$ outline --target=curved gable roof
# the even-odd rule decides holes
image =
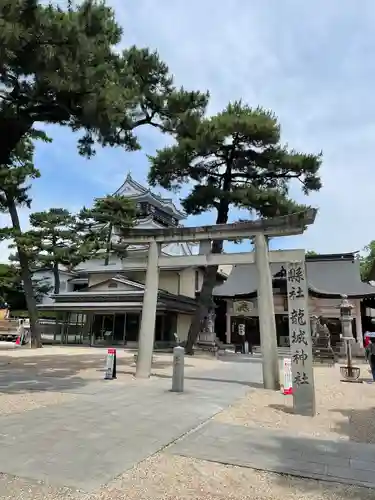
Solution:
[[[340,295],[345,294],[350,297],[357,298],[370,295],[375,295],[375,287],[361,281],[360,276],[360,261],[356,259],[352,261],[345,260],[333,261],[322,261],[324,262],[315,261],[307,262],[307,270],[308,284],[311,291],[323,295]]]
[[[167,211],[171,213],[177,220],[181,220],[186,218],[186,214],[182,211],[178,209],[171,198],[164,198],[160,195],[152,192],[151,189],[145,187],[133,179],[129,172],[123,184],[115,191],[114,195],[124,195],[135,200],[147,199],[151,200],[154,204]]]
[[[321,295],[328,296],[338,296],[345,294],[353,298],[359,298],[367,296],[375,295],[375,287],[361,281],[360,276],[359,262],[357,259],[349,260],[347,259],[343,260],[306,260],[306,267],[308,286],[311,292]],[[258,277],[255,263],[246,265],[238,265],[234,266],[231,273],[226,281],[214,289],[214,295],[220,297],[230,297],[244,295],[250,295],[257,292],[258,284]],[[270,266],[273,277],[282,270],[282,264],[272,264]]]

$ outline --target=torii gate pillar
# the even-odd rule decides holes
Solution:
[[[263,360],[262,366],[263,374],[263,383],[265,389],[276,390],[280,389],[280,376],[277,345],[277,338],[274,307],[272,277],[270,267],[268,245],[265,235],[261,233],[255,236],[255,257],[258,276],[258,305],[259,323],[261,342],[261,348]]]
[[[141,324],[139,336],[139,343],[138,356],[136,368],[136,378],[148,378],[151,373],[152,358],[154,345],[155,327],[158,294],[159,278],[159,269],[158,265],[159,251],[159,244],[155,241],[151,241],[149,245],[144,295],[142,311]]]

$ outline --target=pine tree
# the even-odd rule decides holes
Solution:
[[[36,123],[55,124],[68,127],[75,132],[82,132],[78,142],[79,152],[88,157],[95,155],[95,143],[105,146],[120,146],[130,151],[140,148],[134,131],[139,126],[150,125],[164,131],[174,133],[183,130],[187,123],[203,114],[209,96],[198,92],[190,92],[175,87],[167,66],[159,58],[158,54],[147,49],[139,49],[134,46],[119,52],[118,47],[121,40],[122,30],[116,22],[113,10],[107,6],[104,0],[84,0],[76,5],[72,2],[65,3],[65,7],[37,0],[0,0],[0,136],[2,140],[0,151],[0,165],[10,164],[12,154],[20,140],[26,137]]]
[[[67,210],[62,208],[52,208],[47,211],[30,214],[30,230],[22,234],[23,248],[34,268],[48,268],[53,271],[54,281],[54,293],[58,294],[60,290],[60,268],[64,267],[72,270],[81,263],[94,258],[103,257],[107,265],[112,252],[111,241],[113,237],[119,238],[122,229],[133,225],[136,215],[136,208],[134,203],[126,197],[120,196],[108,196],[97,200],[91,209],[83,208],[78,215],[72,214]]]
[[[18,259],[13,258],[11,264],[0,264],[0,301],[5,302],[9,305],[11,312],[14,310],[23,310],[27,308],[20,270],[18,263]],[[33,285],[34,295],[37,302],[42,299],[42,297],[51,291],[51,285],[42,280],[33,279]]]
[[[28,253],[30,261],[32,260],[39,267],[49,268],[53,271],[54,281],[54,294],[60,293],[60,280],[59,267],[63,266],[67,267],[77,265],[81,260],[81,256],[78,257],[79,253],[80,242],[77,234],[75,230],[75,216],[71,214],[68,210],[61,208],[52,208],[47,211],[34,213],[30,215],[30,221],[31,229],[24,234],[24,237],[29,240]]]
[[[81,133],[78,143],[78,152],[88,158],[95,154],[95,145],[119,146],[129,151],[141,148],[134,131],[140,126],[149,125],[169,133],[182,133],[188,124],[203,115],[209,95],[175,88],[167,66],[160,60],[158,54],[147,49],[139,49],[134,46],[119,52],[122,30],[116,22],[114,12],[101,0],[85,0],[76,5],[72,1],[65,4],[66,8],[37,0],[0,0],[0,210],[9,211],[12,221],[12,229],[6,228],[0,231],[1,238],[11,235],[15,239],[31,326],[33,346],[41,346],[36,305],[27,251],[32,245],[27,235],[22,235],[17,209],[18,205],[31,205],[25,182],[40,175],[32,163],[33,144],[32,139],[43,134],[35,132],[34,127],[37,123],[62,125]]]
[[[289,196],[289,189],[293,178],[299,182],[305,194],[321,188],[319,169],[321,162],[321,155],[306,154],[290,151],[280,143],[280,126],[274,114],[260,108],[253,109],[239,102],[234,102],[218,115],[189,123],[189,127],[177,139],[177,143],[158,151],[151,159],[149,181],[152,186],[159,185],[168,190],[179,189],[187,183],[191,188],[189,194],[181,200],[187,214],[195,215],[214,210],[217,224],[228,223],[231,208],[245,209],[262,217],[269,217],[300,211],[307,208],[293,201]],[[213,304],[212,294],[216,281],[217,266],[211,266],[206,269],[203,283],[199,298],[199,306],[190,327],[186,351],[191,354],[199,331],[201,322]],[[221,253],[223,249],[223,241],[214,241],[212,245],[212,253]]]
[[[7,303],[14,302],[14,297],[17,296],[15,301],[20,302],[18,286],[19,284],[19,274],[15,266],[8,264],[0,263],[0,302]],[[21,290],[21,296],[23,295]]]
[[[22,233],[18,212],[18,206],[25,206],[30,208],[31,200],[28,193],[30,188],[29,181],[40,176],[39,172],[34,166],[33,160],[34,148],[33,140],[38,138],[47,141],[49,140],[43,132],[31,130],[25,138],[18,142],[15,148],[11,153],[9,160],[7,164],[0,165],[0,211],[9,213],[12,225],[11,227],[3,228],[1,232],[1,238],[11,238],[14,240],[19,262],[20,274],[23,285],[27,307],[30,319],[32,347],[39,347],[41,344],[40,333],[38,326],[38,315],[36,305],[36,300],[30,267],[28,251],[30,247],[30,241],[29,236]]]
[[[136,206],[133,201],[126,197],[118,195],[109,195],[105,197],[95,200],[94,206],[91,209],[83,208],[78,217],[77,234],[82,234],[82,241],[83,253],[88,254],[92,257],[97,256],[104,257],[104,264],[108,265],[110,256],[113,252],[120,257],[126,256],[126,250],[113,250],[112,245],[113,239],[117,243],[121,242],[123,232],[128,228],[133,226],[137,216],[137,211]]]

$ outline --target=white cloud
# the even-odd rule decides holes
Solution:
[[[175,74],[177,81],[191,88],[209,89],[212,96],[211,111],[218,111],[230,100],[241,98],[253,106],[260,104],[274,110],[281,120],[284,141],[299,150],[324,153],[322,172],[324,187],[321,192],[310,197],[308,202],[319,207],[319,215],[315,224],[302,238],[290,238],[282,242],[282,246],[296,246],[297,243],[323,252],[349,251],[361,248],[373,237],[371,204],[375,173],[372,167],[375,132],[375,102],[373,98],[373,83],[375,75],[375,41],[373,34],[375,7],[373,0],[365,0],[359,3],[348,0],[306,0],[302,3],[298,0],[238,0],[219,4],[211,0],[187,2],[183,0],[140,0],[130,3],[112,0],[119,20],[124,27],[125,43],[156,48]]]

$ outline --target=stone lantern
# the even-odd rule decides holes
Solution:
[[[340,316],[342,328],[342,338],[345,345],[346,355],[347,361],[346,366],[340,367],[340,371],[342,376],[348,381],[354,381],[358,379],[360,374],[360,369],[353,366],[352,357],[352,345],[355,340],[353,336],[352,327],[352,319],[353,321],[352,311],[354,307],[348,300],[347,295],[342,295],[342,300],[339,306],[340,312]]]
[[[352,311],[354,307],[348,300],[347,295],[342,295],[342,300],[339,306],[340,310],[340,317],[342,325],[342,335],[343,339],[353,341],[354,339],[352,331],[352,321],[353,317],[352,315]]]

